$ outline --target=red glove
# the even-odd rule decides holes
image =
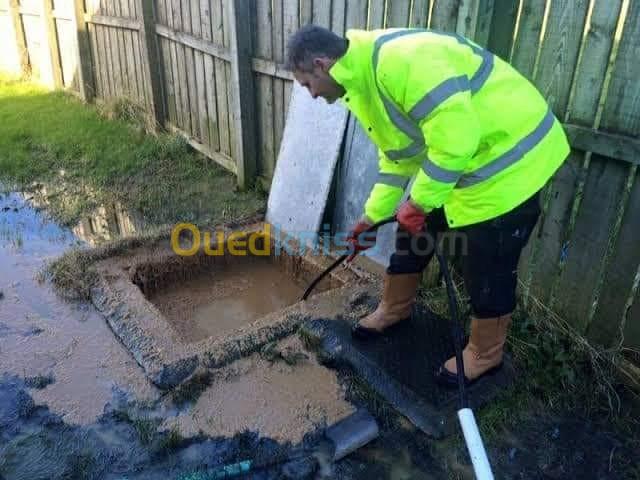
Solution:
[[[416,235],[423,231],[425,227],[426,214],[410,200],[406,200],[400,207],[396,216],[398,222],[401,227],[413,235]]]
[[[364,233],[367,229],[371,227],[371,224],[361,219],[354,227],[347,238],[347,241],[352,245],[353,251],[347,259],[347,262],[351,262],[357,254],[373,246],[376,241],[377,232],[375,231]]]

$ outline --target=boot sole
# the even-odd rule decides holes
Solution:
[[[351,331],[351,335],[353,339],[366,341],[378,339],[386,336],[390,334],[396,326],[410,319],[410,317],[406,317],[408,318],[403,319],[388,327],[383,330],[379,330],[362,326],[359,322],[353,325]]]
[[[458,388],[458,379],[457,375],[449,371],[442,365],[435,374],[436,383],[437,383],[441,386],[448,388]],[[495,374],[501,370],[503,366],[503,362],[493,367],[482,374],[478,377],[470,381],[465,375],[465,386],[469,387],[473,385],[483,378],[486,378]]]

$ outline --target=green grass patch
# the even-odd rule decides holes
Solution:
[[[23,190],[37,182],[46,186],[50,211],[65,224],[73,224],[102,204],[117,201],[140,213],[146,223],[157,225],[187,221],[204,225],[224,220],[248,216],[264,209],[264,195],[256,191],[238,192],[235,186],[235,177],[189,147],[184,139],[169,134],[147,135],[142,124],[144,117],[139,107],[123,98],[109,105],[92,106],[84,104],[74,97],[61,91],[49,92],[35,84],[0,75],[0,181]]]

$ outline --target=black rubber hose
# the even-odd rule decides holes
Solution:
[[[464,334],[459,315],[458,305],[448,266],[445,258],[436,244],[435,251],[440,267],[441,272],[444,277],[445,281],[452,324],[451,328],[452,330],[455,353],[459,396],[461,408],[468,408],[468,399],[466,389],[464,371],[464,364],[462,352],[462,345],[464,338]]]
[[[310,284],[305,291],[302,297],[303,301],[307,299],[310,294],[321,280],[332,271],[346,259],[351,254],[346,254],[341,256],[336,260],[314,280]],[[368,233],[373,231],[385,225],[392,223],[396,221],[396,217],[394,216],[378,222],[372,225],[362,233]]]

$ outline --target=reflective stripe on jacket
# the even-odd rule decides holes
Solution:
[[[330,75],[347,90],[341,100],[356,117],[379,150],[379,176],[365,205],[365,215],[374,222],[392,215],[411,178],[416,175],[410,194],[413,200],[426,211],[443,206],[450,227],[459,227],[491,219],[511,210],[542,188],[568,155],[569,146],[561,125],[535,87],[507,63],[461,36],[418,29],[394,29],[372,31],[350,30],[348,51],[330,68]]]

